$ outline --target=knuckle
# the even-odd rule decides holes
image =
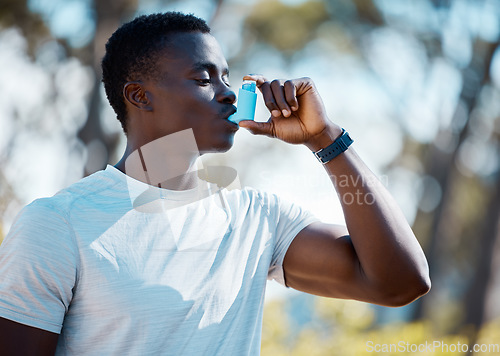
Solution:
[[[264,82],[260,85],[260,89],[263,91],[268,90],[270,87],[270,83],[267,81]]]
[[[302,80],[300,81],[304,81],[302,82],[304,83],[308,86],[313,87],[311,88],[315,88],[315,85],[313,80],[309,77],[304,77],[300,79]]]
[[[280,80],[276,79],[275,79],[271,82],[271,86],[274,87],[280,87],[281,85],[281,84]]]

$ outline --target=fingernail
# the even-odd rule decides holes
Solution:
[[[292,111],[296,111],[298,108],[295,106],[293,106],[291,107]]]
[[[291,114],[289,110],[285,109],[282,110],[283,116],[287,117]]]
[[[272,110],[272,113],[271,111],[272,116],[277,117],[279,117],[281,114],[279,110]]]

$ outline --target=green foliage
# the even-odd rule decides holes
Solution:
[[[296,6],[292,6],[286,5],[277,0],[261,1],[255,5],[252,12],[246,20],[246,26],[249,31],[262,41],[273,46],[281,51],[296,51],[301,49],[312,39],[318,28],[322,23],[328,20],[329,16],[324,3],[319,1],[309,1]]]
[[[467,355],[464,351],[471,342],[471,333],[465,330],[461,333],[446,335],[438,335],[434,326],[430,321],[423,321],[407,323],[401,322],[380,326],[375,323],[375,315],[373,309],[369,304],[353,301],[322,298],[316,298],[314,309],[312,313],[312,321],[295,331],[293,320],[287,315],[286,302],[278,301],[269,302],[266,306],[264,317],[262,345],[261,352],[263,356],[285,355],[294,356],[304,355],[311,356],[330,356],[397,355],[405,354],[416,355]],[[500,325],[500,320],[485,324],[478,334],[475,344],[490,345],[499,345]],[[476,355],[498,355],[497,351],[490,347],[490,351],[482,352]]]

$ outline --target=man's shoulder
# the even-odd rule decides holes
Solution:
[[[62,237],[74,233],[75,229],[82,227],[96,226],[98,222],[103,219],[103,215],[113,209],[115,203],[112,199],[118,197],[123,200],[124,183],[114,173],[108,170],[97,172],[84,178],[65,188],[50,197],[39,198],[24,207],[17,215],[6,238],[10,236],[21,235],[26,242],[29,236],[34,241],[40,241],[40,236],[62,236],[56,241],[64,241]],[[89,224],[90,220],[94,224]]]
[[[25,213],[35,213],[38,211],[51,211],[55,213],[59,213],[65,215],[70,211],[75,204],[87,201],[89,197],[95,197],[101,194],[105,195],[114,190],[119,183],[107,171],[101,170],[81,179],[56,193],[56,194],[50,197],[45,197],[36,199],[25,207]]]

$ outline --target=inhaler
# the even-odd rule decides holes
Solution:
[[[257,94],[255,93],[256,89],[256,83],[253,81],[245,81],[239,91],[237,105],[237,110],[235,114],[231,115],[228,119],[233,122],[237,124],[242,120],[254,120],[256,104]]]

